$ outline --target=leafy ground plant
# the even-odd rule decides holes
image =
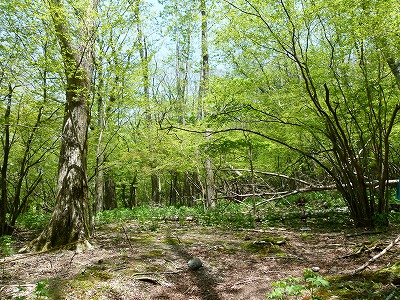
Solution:
[[[282,280],[272,283],[276,287],[273,292],[267,295],[267,299],[298,299],[306,293],[310,295],[310,299],[318,300],[322,300],[324,298],[320,298],[315,295],[316,289],[329,286],[329,282],[317,273],[309,269],[306,269],[303,274],[303,278],[297,278],[290,276]]]
[[[7,235],[0,237],[0,257],[8,256],[14,254],[14,251],[11,246],[12,242],[12,237],[8,235]]]
[[[42,280],[38,282],[37,282],[34,293],[35,295],[35,299],[48,299],[49,294],[48,281],[46,280]]]

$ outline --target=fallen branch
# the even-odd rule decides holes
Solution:
[[[132,250],[134,250],[133,246],[132,245],[129,237],[126,231],[124,226],[122,224],[122,228],[125,235],[126,239],[127,240],[129,245]]]
[[[364,232],[360,232],[352,234],[347,234],[346,237],[354,237],[364,235],[373,235],[380,234],[383,232],[381,231],[362,231]]]
[[[172,271],[156,272],[149,272],[135,273],[131,275],[133,277],[138,276],[142,276],[159,275],[176,274],[181,272],[184,270],[175,270],[177,271]],[[141,279],[139,278],[134,278],[137,279]]]
[[[378,254],[374,256],[364,264],[350,273],[350,275],[354,275],[364,270],[372,263],[382,256],[388,251],[395,245],[399,242],[400,238],[400,234],[399,236],[397,236],[395,240],[394,240],[384,249]]]
[[[144,282],[150,283],[156,285],[161,285],[161,284],[158,280],[148,277],[142,277],[140,278],[135,278],[135,280],[138,280]]]

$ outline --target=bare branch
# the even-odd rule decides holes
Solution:
[[[394,246],[400,241],[400,235],[398,236],[397,236],[395,240],[394,240],[384,249],[381,252],[374,256],[370,259],[364,264],[350,273],[350,275],[354,275],[366,269],[370,264],[374,262],[379,258],[385,254]]]

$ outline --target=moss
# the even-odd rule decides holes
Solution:
[[[313,239],[313,235],[312,235],[308,233],[302,233],[300,236],[301,239]]]
[[[111,279],[114,277],[113,274],[108,271],[102,269],[98,267],[90,267],[86,269],[86,270],[76,277],[77,280],[82,281],[89,281],[93,282],[102,281],[106,281]]]
[[[389,297],[392,299],[400,299],[400,290],[396,286],[400,281],[400,264],[399,262],[389,267],[373,272],[366,272],[356,275],[345,275],[327,278],[331,285],[329,288],[321,289],[318,293],[325,298],[336,296],[340,299],[385,299]]]
[[[227,254],[234,254],[238,252],[239,248],[235,245],[223,243],[216,243],[210,247],[210,250],[214,251],[216,256],[217,256],[222,253]]]
[[[129,238],[131,243],[150,243],[154,242],[154,235],[150,234],[135,234],[134,236],[130,237]]]
[[[270,253],[282,255],[284,252],[279,248],[278,244],[284,243],[285,240],[281,238],[271,237],[263,237],[265,238],[255,241],[243,242],[242,246],[245,250],[253,253],[257,253],[263,255]]]
[[[166,244],[176,246],[180,244],[182,242],[178,239],[180,238],[174,237],[167,237],[162,241]]]
[[[124,275],[129,276],[136,275],[149,272],[161,272],[165,271],[165,266],[160,266],[143,262],[142,259],[139,259],[135,264],[135,265],[130,268],[125,269],[123,272]]]
[[[142,255],[141,257],[145,259],[146,258],[156,258],[164,256],[165,254],[163,250],[155,249],[153,250],[152,250],[148,252],[147,253]]]

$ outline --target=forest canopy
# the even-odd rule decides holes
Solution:
[[[346,0],[258,1],[169,0],[149,1],[56,0],[32,1],[8,0],[0,3],[0,134],[1,138],[0,187],[0,234],[11,234],[20,215],[42,211],[53,213],[48,228],[32,244],[37,250],[80,241],[87,245],[96,213],[122,206],[130,209],[142,205],[202,206],[211,210],[222,200],[247,202],[254,212],[265,203],[303,192],[337,190],[346,204],[355,226],[374,227],[378,220],[387,225],[387,215],[399,174],[400,40],[398,33],[400,21],[400,3],[392,0],[350,2]]]

